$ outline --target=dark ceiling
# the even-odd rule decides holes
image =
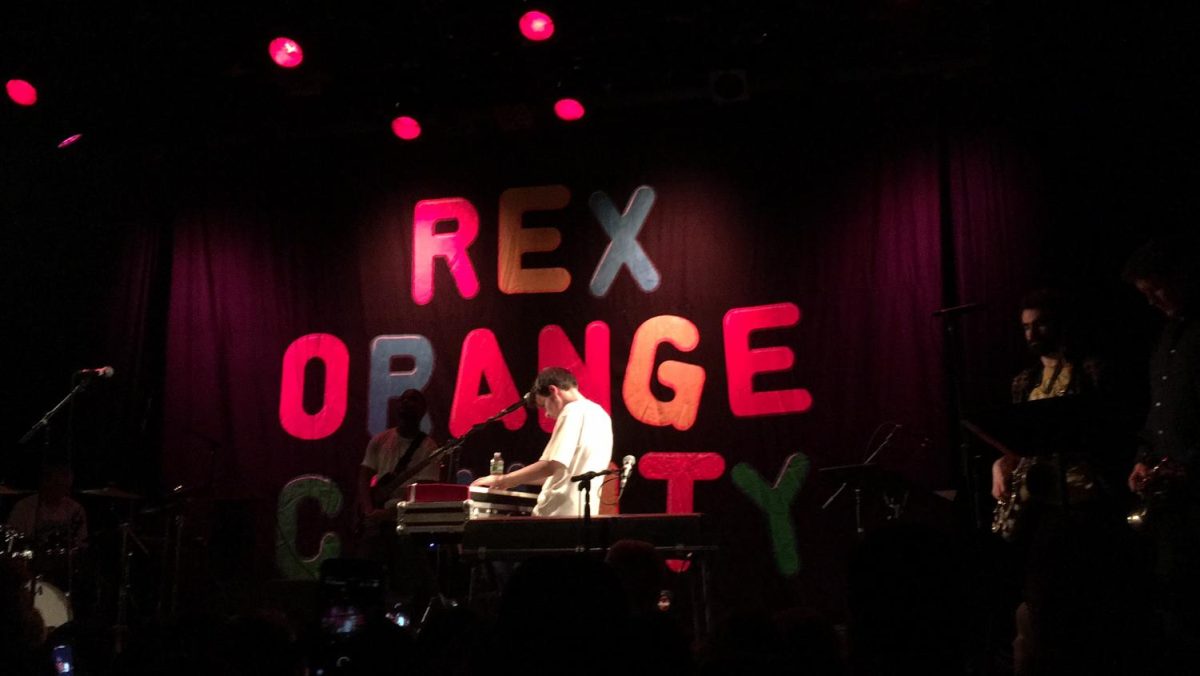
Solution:
[[[5,105],[6,126],[24,139],[56,139],[75,131],[161,147],[185,137],[226,142],[263,137],[386,133],[388,119],[401,112],[416,115],[435,139],[519,131],[553,123],[549,104],[562,93],[574,93],[590,107],[589,120],[635,115],[643,119],[799,100],[812,107],[842,95],[877,97],[906,91],[919,98],[941,88],[985,96],[1022,116],[1057,101],[1061,108],[1134,104],[1140,97],[1154,97],[1152,105],[1189,100],[1195,87],[1190,56],[1197,26],[1193,12],[1054,3],[927,0],[644,2],[625,0],[526,3],[517,1],[346,3],[318,2],[173,3],[141,0],[115,3],[24,2],[5,8],[1,29],[3,78],[24,77],[39,86],[42,102],[28,111]],[[515,29],[518,16],[534,7],[553,15],[558,32],[547,44],[524,41]],[[275,67],[266,54],[267,41],[280,34],[296,38],[305,48],[306,61],[293,72]]]

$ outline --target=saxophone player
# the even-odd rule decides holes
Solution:
[[[1137,251],[1126,264],[1124,276],[1166,320],[1150,360],[1150,404],[1142,435],[1142,446],[1128,479],[1129,489],[1140,492],[1154,465],[1169,463],[1178,467],[1182,475],[1176,479],[1167,498],[1156,505],[1148,526],[1157,556],[1155,572],[1159,588],[1158,602],[1170,664],[1191,666],[1200,663],[1200,481],[1195,480],[1200,474],[1200,317],[1198,267],[1200,258],[1194,237],[1154,239]]]

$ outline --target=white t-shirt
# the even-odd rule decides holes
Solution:
[[[401,436],[395,427],[387,429],[374,437],[369,442],[361,465],[373,471],[376,475],[381,476],[395,471],[398,462],[410,446],[412,439]],[[439,447],[427,434],[414,451],[406,466],[412,467],[430,456]],[[435,462],[426,467],[419,473],[405,484],[418,480],[429,481],[438,481],[440,477],[440,464]]]
[[[611,418],[600,405],[582,397],[565,405],[556,420],[553,431],[540,459],[559,462],[563,467],[544,480],[533,516],[577,517],[582,515],[582,493],[575,482],[570,481],[570,477],[590,471],[602,471],[608,468],[612,454],[613,439]],[[600,513],[600,487],[604,477],[591,480],[591,511],[594,516]]]
[[[8,517],[7,525],[36,540],[40,547],[63,547],[70,541],[74,547],[86,544],[87,532],[87,521],[85,511],[79,503],[69,498],[64,498],[53,507],[43,503],[37,494],[22,499],[15,504]]]

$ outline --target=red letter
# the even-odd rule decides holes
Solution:
[[[585,343],[586,362],[580,358],[563,329],[555,324],[543,328],[539,334],[538,343],[538,370],[557,365],[570,370],[579,382],[579,389],[582,394],[600,405],[611,414],[610,351],[610,329],[604,322],[596,321],[586,326]],[[555,421],[539,413],[538,421],[544,431],[551,432]]]
[[[347,410],[349,354],[345,345],[338,337],[325,333],[302,335],[287,348],[283,360],[279,412],[281,425],[291,435],[300,439],[312,440],[324,438],[334,433],[342,424]],[[325,383],[322,408],[316,413],[311,415],[304,411],[303,402],[306,365],[313,359],[321,359],[325,366]]]
[[[682,453],[650,452],[643,455],[637,466],[642,476],[649,479],[667,480],[667,514],[694,512],[694,482],[700,480],[714,480],[723,474],[725,463],[723,457],[717,453]],[[689,565],[688,561],[668,560],[666,565],[675,572],[681,572],[687,569]]]
[[[472,204],[463,197],[419,201],[414,209],[412,288],[413,299],[419,305],[429,304],[434,294],[434,260],[439,257],[445,259],[461,296],[465,298],[473,298],[479,291],[478,278],[466,250],[476,238],[479,228],[478,214]],[[443,221],[455,221],[458,226],[457,231],[435,235],[435,225]]]
[[[473,425],[484,421],[502,410],[508,405],[520,399],[523,393],[518,392],[494,334],[489,329],[477,329],[470,332],[464,339],[449,422],[450,434],[456,437],[466,433]],[[503,423],[508,430],[518,430],[526,421],[526,411],[522,407],[504,418]],[[486,395],[480,395],[480,382],[485,377],[490,393]]]
[[[803,412],[812,406],[812,397],[805,388],[759,392],[754,392],[752,382],[753,376],[758,373],[784,371],[794,366],[795,356],[791,348],[780,346],[755,349],[750,348],[750,336],[755,330],[795,326],[800,321],[801,310],[791,302],[756,307],[731,309],[724,317],[724,342],[730,409],[736,417],[746,417]]]
[[[694,512],[693,490],[695,481],[713,480],[718,478],[724,473],[725,461],[720,453],[670,452],[647,452],[636,465],[641,475],[646,478],[667,481],[667,514]]]

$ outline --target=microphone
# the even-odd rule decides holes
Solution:
[[[950,316],[970,312],[987,306],[987,302],[969,302],[964,304],[948,307],[941,308],[931,313],[933,317]]]
[[[623,470],[611,469],[606,469],[608,470],[591,471],[576,475],[570,477],[570,481],[578,483],[581,482],[589,482],[594,479],[599,477],[606,476],[623,472]]]
[[[103,366],[103,367],[92,369],[82,369],[74,373],[74,375],[80,377],[103,378],[105,379],[110,378],[114,375],[114,369],[110,366]]]
[[[521,398],[498,413],[494,417],[494,419],[498,419],[508,415],[523,407],[526,407],[533,400],[534,394],[532,390],[523,395]]]
[[[623,492],[636,462],[636,458],[632,455],[625,455],[622,460],[622,467],[619,480],[619,490]]]

